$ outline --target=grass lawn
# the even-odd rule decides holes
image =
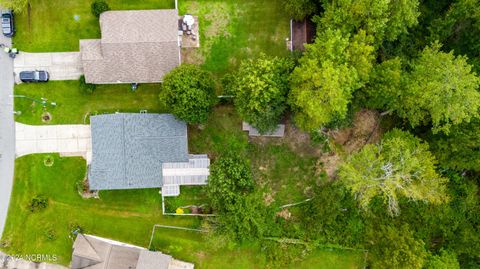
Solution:
[[[275,204],[279,206],[284,204],[298,202],[308,198],[308,186],[315,183],[315,179],[319,177],[315,175],[316,167],[317,157],[306,154],[301,155],[290,148],[286,140],[280,141],[274,139],[261,143],[249,142],[246,132],[241,131],[241,119],[232,106],[219,106],[215,110],[202,130],[194,127],[190,127],[189,132],[189,147],[191,152],[196,153],[208,153],[211,159],[227,151],[243,152],[251,161],[255,179],[258,185],[264,187],[263,191],[272,197]]]
[[[205,186],[180,186],[180,195],[175,197],[164,197],[165,209],[166,213],[176,213],[176,209],[181,207],[194,206],[201,206],[208,210],[209,208],[209,201],[207,197],[206,190]],[[183,208],[184,213],[192,213],[189,208]],[[205,212],[206,215],[209,212]]]
[[[220,75],[236,67],[243,59],[256,57],[261,53],[278,56],[284,56],[288,54],[285,39],[290,36],[289,19],[283,8],[281,0],[266,0],[262,1],[252,0],[245,0],[241,1],[231,0],[218,1],[212,0],[179,0],[179,6],[180,14],[190,13],[199,17],[201,48],[185,53],[184,59],[188,62],[203,63],[204,68]]]
[[[31,52],[79,51],[79,39],[100,38],[100,30],[98,20],[91,12],[90,6],[93,0],[50,0],[46,1],[38,0],[31,0],[30,23],[27,10],[19,14],[15,14],[15,22],[17,31],[13,41],[15,46],[21,50]],[[112,10],[143,9],[153,9],[174,8],[174,0],[144,0],[140,1],[132,0],[106,0]]]
[[[238,246],[221,246],[209,244],[202,234],[198,232],[176,230],[161,228],[157,228],[152,243],[153,248],[172,255],[177,258],[195,263],[196,268],[267,268],[268,264],[266,255],[262,251],[260,246],[252,244],[246,244]],[[315,250],[300,263],[292,264],[287,268],[296,269],[310,269],[314,268],[331,269],[350,269],[363,268],[364,261],[362,252],[352,251],[345,251]]]
[[[54,164],[50,167],[46,167],[43,162],[46,155],[41,154],[22,157],[16,160],[14,188],[7,221],[2,241],[7,246],[3,249],[10,254],[20,254],[41,253],[57,255],[61,264],[68,264],[71,256],[72,241],[69,236],[73,227],[79,225],[88,233],[147,247],[153,225],[158,224],[175,225],[187,227],[197,227],[198,219],[194,218],[161,216],[161,197],[156,189],[100,192],[101,199],[82,199],[78,193],[76,187],[77,182],[84,178],[86,170],[85,161],[81,158],[61,158],[54,154]],[[30,212],[29,207],[32,198],[38,195],[48,198],[49,204],[47,208],[36,212]]]
[[[79,81],[49,81],[51,82],[40,84],[20,84],[15,86],[15,94],[22,95],[38,99],[43,98],[47,98],[49,102],[57,102],[57,107],[47,106],[46,110],[52,115],[52,119],[48,124],[81,124],[85,123],[86,115],[90,113],[119,112],[138,112],[144,109],[150,112],[163,112],[160,107],[158,95],[161,87],[157,84],[141,84],[136,92],[130,92],[130,85],[98,85],[94,93],[90,95],[84,94],[79,91]],[[42,115],[44,112],[42,105],[27,99],[21,98],[15,98],[15,111],[21,111],[22,115],[16,116],[16,121],[31,124],[43,124],[42,119]]]

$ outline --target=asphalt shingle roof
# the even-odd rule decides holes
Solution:
[[[92,136],[92,161],[89,171],[89,179],[90,189],[97,190],[152,188],[162,187],[162,164],[168,162],[188,162],[189,158],[188,151],[187,128],[185,123],[176,119],[172,114],[148,114],[118,113],[116,114],[99,115],[90,117]]]
[[[178,12],[174,9],[164,10],[109,11],[100,14],[100,23],[102,38],[95,40],[79,40],[85,78],[88,83],[100,84],[121,83],[144,83],[161,82],[165,74],[180,64],[180,52],[178,32]]]

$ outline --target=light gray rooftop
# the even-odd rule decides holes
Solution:
[[[97,190],[152,188],[162,187],[162,164],[173,162],[189,162],[187,131],[187,127],[185,123],[176,119],[172,114],[150,114],[118,113],[116,114],[99,115],[90,117],[92,137],[92,161],[89,171],[89,179],[90,189]]]

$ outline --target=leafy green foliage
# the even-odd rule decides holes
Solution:
[[[464,122],[468,122],[475,117],[479,117],[480,99],[480,92],[477,91],[480,80],[472,70],[472,68],[467,62],[466,57],[460,56],[455,57],[452,52],[446,53],[439,51],[440,45],[437,42],[430,47],[426,47],[417,60],[412,65],[412,72],[407,76],[405,90],[396,106],[400,116],[408,119],[412,126],[417,126],[423,123],[430,123],[434,126],[432,129],[434,133],[441,131],[448,134],[450,127]]]
[[[243,158],[235,154],[231,153],[217,159],[210,167],[210,174],[208,182],[207,191],[208,195],[213,207],[220,212],[225,212],[231,210],[235,205],[239,197],[243,196],[252,191],[254,186],[252,173],[248,162]]]
[[[428,39],[432,42],[437,41],[437,40],[444,44],[446,50],[454,50],[457,55],[465,55],[469,58],[469,62],[474,66],[477,73],[480,72],[480,6],[476,0],[460,0],[456,1],[449,1],[451,4],[444,16],[438,16],[442,14],[436,13],[431,25],[428,29],[430,33]]]
[[[29,206],[29,210],[32,212],[37,212],[46,208],[47,208],[48,204],[48,198],[45,197],[41,195],[38,195],[31,199]]]
[[[393,268],[402,268],[419,269],[423,267],[424,261],[427,255],[423,241],[415,239],[412,231],[408,227],[406,224],[399,227],[389,226],[380,226],[380,229],[373,230],[371,234],[368,235],[375,247],[369,250],[369,261],[372,269]]]
[[[466,170],[480,171],[480,119],[474,119],[469,123],[465,123],[454,126],[450,129],[449,135],[442,134],[442,133],[430,136],[429,139],[432,151],[443,166],[459,170],[468,169]]]
[[[459,264],[456,255],[453,253],[445,250],[441,250],[440,255],[430,255],[428,258],[426,263],[424,267],[426,269],[460,269],[460,265]]]
[[[254,185],[251,170],[248,162],[241,157],[232,153],[219,158],[211,165],[207,193],[213,207],[217,212],[219,216],[215,219],[216,223],[216,231],[222,234],[226,234],[231,238],[241,241],[261,237],[268,229],[267,222],[274,221],[274,215],[273,211],[265,206],[260,195],[256,193],[252,193]]]
[[[418,10],[419,0],[392,1],[388,0],[344,0],[334,1],[330,0],[324,2],[323,6],[325,11],[319,22],[320,29],[341,29],[344,34],[353,33],[357,32],[362,29],[369,35],[374,35],[378,46],[384,39],[389,40],[395,40],[401,34],[407,32],[407,29],[417,24],[417,17],[421,14]]]
[[[93,94],[96,88],[96,86],[97,85],[88,83],[85,81],[85,77],[86,76],[82,75],[79,80],[79,87],[80,91],[82,94],[86,94],[88,95]]]
[[[314,0],[283,0],[283,4],[285,9],[290,16],[294,19],[298,21],[302,20],[306,17],[312,14],[316,11],[316,5]]]
[[[91,5],[91,10],[92,14],[98,18],[103,12],[111,10],[110,9],[109,4],[104,1],[100,0],[95,0]]]
[[[388,212],[392,215],[399,215],[399,197],[406,197],[413,200],[418,200],[436,204],[446,201],[445,186],[445,179],[438,175],[435,169],[436,160],[428,149],[428,145],[409,133],[395,129],[386,134],[379,145],[366,145],[360,152],[352,154],[344,164],[340,166],[339,176],[356,197],[362,208],[368,209],[373,197],[380,196],[388,206]]]
[[[346,116],[353,91],[363,86],[367,79],[373,62],[373,47],[369,44],[371,40],[362,31],[350,40],[348,36],[343,36],[340,31],[327,30],[319,35],[314,44],[308,45],[304,56],[299,60],[299,64],[291,74],[291,92],[289,98],[289,102],[295,112],[296,123],[305,130],[315,130],[337,118],[342,120]]]
[[[363,90],[366,94],[367,99],[365,103],[368,107],[385,110],[395,107],[398,101],[398,97],[401,93],[402,67],[401,58],[394,58],[375,65],[375,66],[368,84]]]
[[[268,58],[264,55],[258,59],[246,61],[242,63],[239,70],[235,75],[235,80],[232,87],[235,95],[235,105],[239,113],[244,120],[253,126],[261,133],[266,133],[275,130],[286,108],[286,100],[289,88],[288,85],[288,77],[293,67],[293,62],[287,58]]]
[[[176,117],[189,123],[194,124],[198,124],[205,123],[212,108],[215,103],[214,88],[214,83],[212,77],[208,72],[201,70],[198,66],[186,64],[184,64],[176,68],[166,75],[162,84],[162,91],[160,94],[160,101],[168,107]]]

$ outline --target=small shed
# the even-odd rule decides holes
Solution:
[[[292,19],[290,22],[291,39],[292,43],[291,50],[305,51],[304,44],[309,44],[314,42],[315,37],[316,29],[315,25],[310,18],[306,18],[301,21],[296,21]]]

